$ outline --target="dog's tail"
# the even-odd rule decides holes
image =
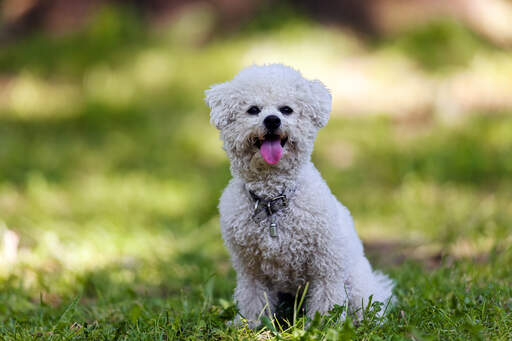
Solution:
[[[393,290],[395,283],[390,277],[380,271],[376,270],[372,272],[379,287],[378,294],[379,297],[375,297],[377,301],[382,302],[386,305],[388,305],[388,310],[394,304],[396,300],[393,294]]]

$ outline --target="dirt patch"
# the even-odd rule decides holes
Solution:
[[[443,266],[448,266],[458,260],[470,258],[473,262],[482,263],[487,261],[489,257],[488,253],[480,253],[467,257],[457,256],[441,250],[439,246],[433,245],[423,245],[408,243],[401,241],[370,241],[364,243],[365,250],[366,254],[373,264],[380,268],[387,268],[401,265],[407,261],[411,261],[419,263],[427,270],[433,270]]]

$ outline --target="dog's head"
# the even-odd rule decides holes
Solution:
[[[206,91],[206,101],[211,109],[211,122],[220,130],[225,149],[231,161],[231,170],[243,175],[268,172],[292,170],[309,160],[317,131],[327,123],[331,107],[331,95],[320,81],[304,79],[298,71],[280,64],[252,66],[243,70],[231,81],[214,85]]]

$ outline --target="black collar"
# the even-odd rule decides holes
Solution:
[[[279,211],[287,207],[289,202],[289,199],[285,193],[287,192],[285,190],[280,194],[274,197],[266,199],[258,196],[252,191],[248,191],[250,197],[254,202],[253,215],[252,217],[254,221],[258,223],[270,217]],[[288,195],[290,194],[288,191]]]

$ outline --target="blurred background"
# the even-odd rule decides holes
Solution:
[[[203,100],[206,87],[230,79],[243,67],[254,63],[282,62],[301,70],[306,77],[322,80],[333,93],[333,110],[330,122],[318,137],[313,158],[335,195],[351,210],[358,230],[374,263],[392,273],[399,273],[404,260],[415,261],[427,270],[449,265],[452,260],[464,259],[485,264],[491,255],[510,248],[512,216],[512,2],[504,0],[431,0],[247,1],[223,0],[196,1],[4,0],[0,2],[0,272],[1,315],[31,311],[39,301],[56,308],[64,300],[80,293],[82,303],[121,302],[143,296],[195,302],[201,300],[204,284],[215,277],[214,295],[229,300],[234,284],[234,274],[220,236],[216,204],[231,174],[216,131],[209,123],[209,111]]]

